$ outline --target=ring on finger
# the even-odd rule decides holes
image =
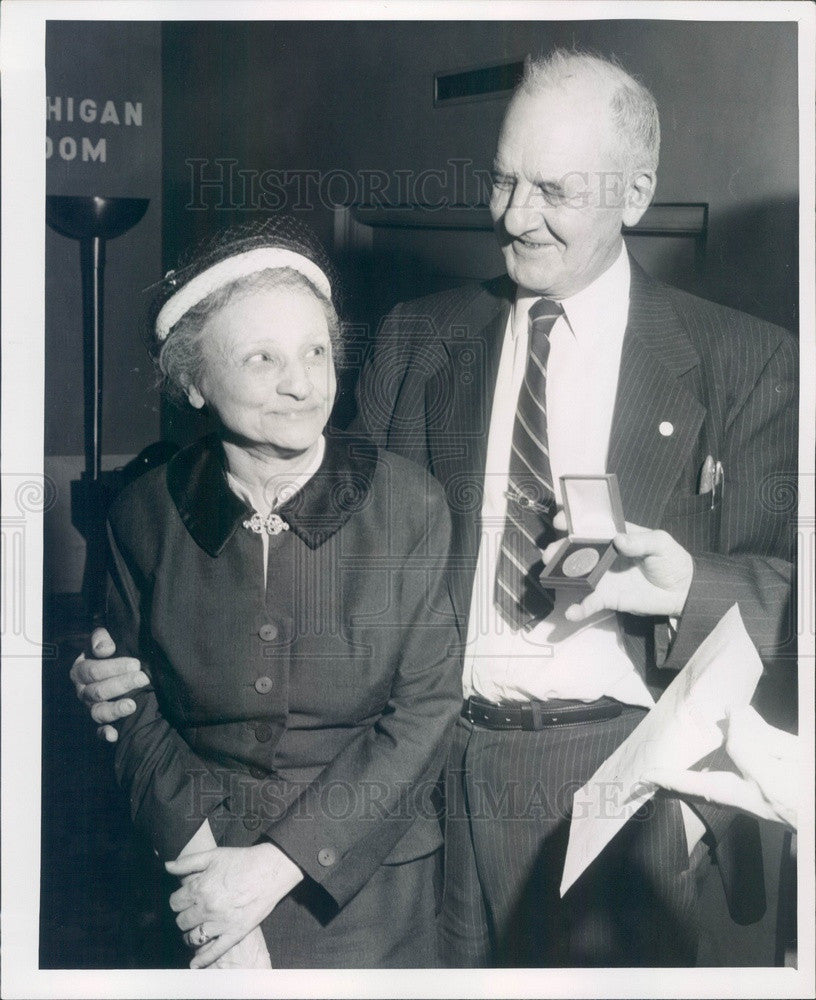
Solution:
[[[194,947],[200,947],[206,944],[211,940],[211,936],[205,931],[202,924],[198,925],[189,932],[189,936],[190,944]]]

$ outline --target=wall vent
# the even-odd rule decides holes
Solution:
[[[434,106],[440,106],[457,102],[482,100],[505,95],[513,90],[520,81],[523,74],[524,61],[518,61],[454,72],[438,73],[434,75]]]

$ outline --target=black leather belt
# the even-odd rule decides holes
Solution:
[[[493,730],[520,730],[535,731],[550,727],[564,726],[615,718],[621,714],[623,706],[616,700],[604,697],[590,703],[570,700],[535,701],[497,704],[472,696],[464,701],[461,715],[473,724]]]

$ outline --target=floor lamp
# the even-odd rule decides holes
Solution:
[[[115,477],[101,471],[103,379],[103,330],[104,276],[106,243],[131,229],[143,218],[150,199],[88,196],[46,196],[46,219],[49,226],[62,235],[79,241],[82,289],[83,339],[84,428],[85,467],[80,479],[71,483],[72,522],[86,539],[87,551],[83,582],[83,596],[91,627],[100,622],[104,608],[105,566],[104,524],[107,506],[115,489]]]

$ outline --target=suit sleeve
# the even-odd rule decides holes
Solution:
[[[374,347],[362,369],[356,388],[357,414],[353,426],[370,436],[380,447],[399,454],[424,468],[428,466],[428,419],[426,411],[426,394],[430,387],[438,384],[441,392],[448,379],[447,373],[440,381],[440,373],[444,371],[446,356],[439,337],[439,324],[428,311],[413,309],[407,305],[397,305],[382,321]]]
[[[449,731],[462,700],[458,662],[449,652],[457,637],[443,568],[450,540],[448,508],[438,487],[428,476],[428,528],[395,575],[395,604],[402,633],[399,662],[387,704],[376,724],[365,731],[334,758],[279,821],[268,824],[262,831],[342,906],[361,888],[415,820],[436,813],[430,799],[443,764]]]
[[[162,860],[174,859],[208,816],[215,822],[223,808],[222,803],[226,796],[219,777],[212,773],[162,714],[153,683],[130,696],[136,704],[136,712],[116,724],[119,733],[115,756],[116,777],[127,794],[134,824]],[[114,529],[108,525],[110,571],[108,587],[107,622],[119,654],[139,657],[144,671],[153,679],[149,653],[144,644],[142,604],[148,598],[149,586],[134,565],[130,568],[116,537]]]
[[[774,350],[726,426],[721,460],[724,470],[717,551],[694,553],[694,577],[667,666],[682,666],[731,605],[738,602],[747,631],[765,659],[771,658],[791,644],[793,633],[791,589],[796,528],[797,409],[796,348],[794,339],[785,335]]]
[[[400,338],[401,308],[399,303],[381,322],[375,341],[371,346],[360,372],[355,389],[357,412],[350,429],[368,435],[380,448],[387,448],[397,398],[405,379],[409,375],[410,337]]]
[[[776,657],[784,665],[784,654],[794,646],[792,582],[796,525],[797,411],[796,350],[793,338],[784,337],[763,368],[726,428],[722,462],[725,472],[721,502],[717,551],[694,553],[694,577],[666,666],[682,667],[728,609],[737,601],[747,630],[763,659],[767,672]],[[712,839],[731,917],[742,925],[759,920],[766,908],[759,829],[755,820],[716,804],[688,803],[700,815]]]

